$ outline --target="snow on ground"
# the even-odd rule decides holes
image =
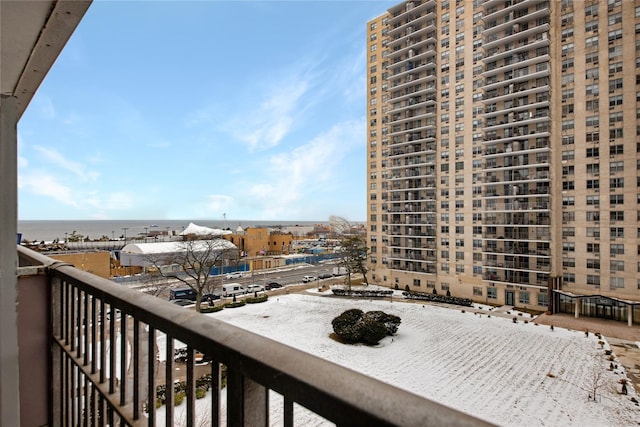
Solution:
[[[298,294],[272,297],[266,302],[209,314],[217,318],[342,365],[499,425],[537,426],[600,425],[631,426],[640,423],[640,408],[630,401],[631,397],[639,398],[630,386],[628,396],[617,394],[621,387],[617,380],[625,376],[621,367],[613,371],[606,370],[610,364],[593,333],[587,337],[581,332],[524,323],[523,318],[516,323],[504,318],[475,315],[468,311],[395,301],[345,299]],[[381,310],[401,317],[402,323],[396,336],[384,338],[378,346],[345,345],[328,338],[332,331],[331,320],[349,308],[358,308],[364,311]],[[603,384],[597,387],[597,403],[588,398],[597,380]]]

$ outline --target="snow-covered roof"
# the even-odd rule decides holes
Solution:
[[[185,252],[187,249],[187,243],[182,241],[172,241],[170,242],[146,243],[134,243],[124,246],[121,251],[122,253],[131,254],[140,254],[149,255],[153,254],[176,253]],[[195,252],[207,250],[211,248],[218,250],[238,249],[232,242],[222,239],[215,239],[213,240],[195,240],[188,243],[193,251]]]
[[[201,226],[191,223],[179,234],[182,235],[194,235],[205,236],[209,235],[216,236],[231,234],[233,233],[228,230],[217,229],[211,228],[205,226]]]

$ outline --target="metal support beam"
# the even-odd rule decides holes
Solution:
[[[18,262],[16,246],[17,225],[17,97],[0,95],[0,185],[2,189],[0,193],[0,426],[20,426],[19,371],[19,359],[17,333],[17,272]]]

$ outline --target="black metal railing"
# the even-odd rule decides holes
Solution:
[[[177,403],[173,392],[176,377],[175,349],[178,342],[185,346],[184,386],[185,425],[268,426],[270,410],[281,411],[285,426],[294,426],[294,402],[337,425],[390,425],[407,426],[454,425],[458,426],[487,425],[484,421],[293,348],[196,312],[143,293],[134,291],[29,250],[19,247],[21,264],[42,265],[48,276],[51,299],[52,363],[51,426],[121,425],[160,425],[156,403],[157,387],[165,385],[167,391],[162,411],[165,425],[174,426]],[[196,409],[196,371],[203,367],[196,363],[196,354],[203,354],[210,362],[206,369],[210,375],[207,420]],[[284,399],[270,402],[270,390],[280,394]],[[222,413],[221,396],[226,392],[226,412]],[[166,343],[164,351],[158,348],[158,337]],[[226,374],[223,387],[223,367]]]

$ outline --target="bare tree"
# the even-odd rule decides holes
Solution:
[[[153,296],[158,296],[166,289],[168,285],[166,277],[162,275],[161,271],[156,268],[148,269],[142,280],[145,286],[143,290],[146,293]]]
[[[368,249],[366,243],[366,236],[354,232],[355,228],[344,218],[331,216],[331,224],[341,232],[340,243],[340,249],[337,251],[340,257],[338,262],[339,266],[344,267],[346,271],[345,284],[347,284],[350,291],[352,283],[351,275],[360,273],[363,277],[366,286],[368,286],[368,279],[366,274],[368,270],[366,264]]]
[[[174,242],[173,248],[170,252],[151,254],[146,255],[146,260],[157,269],[162,277],[179,281],[196,292],[196,309],[199,313],[203,295],[207,292],[215,292],[215,285],[211,271],[215,266],[223,267],[223,260],[236,259],[238,255],[237,247],[230,242],[222,238],[215,238],[202,240],[187,240],[179,242]]]
[[[598,365],[594,365],[591,371],[586,378],[586,386],[589,392],[589,399],[598,402],[598,392],[601,387],[606,383],[602,375],[602,370]]]

